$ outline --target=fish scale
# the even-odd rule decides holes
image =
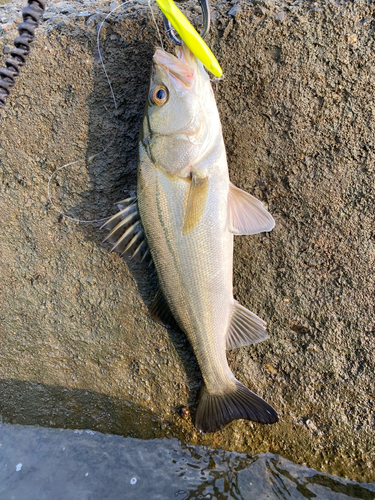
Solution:
[[[125,248],[124,253],[134,257],[141,255],[147,243],[159,280],[159,288],[151,308],[152,316],[164,324],[178,325],[187,335],[198,361],[203,380],[195,421],[196,428],[204,433],[217,431],[234,419],[247,419],[264,424],[277,422],[279,416],[271,406],[237,380],[231,371],[226,358],[226,350],[238,348],[267,339],[265,322],[233,299],[233,235],[254,234],[273,229],[274,221],[260,201],[230,183],[220,120],[209,78],[202,65],[183,43],[176,56],[156,48],[151,75],[149,93],[139,141],[137,196],[138,209],[131,219],[132,225],[121,221],[129,213],[128,208],[110,219],[105,226],[112,232],[109,238],[116,249],[128,241],[136,242]],[[120,229],[128,226],[122,236]],[[120,243],[113,242],[114,234]]]
[[[183,180],[178,180],[171,183],[154,165],[147,156],[143,157],[139,168],[138,201],[142,223],[159,278],[161,287],[173,315],[189,339],[196,354],[205,382],[214,390],[221,391],[224,377],[227,384],[231,374],[225,355],[225,338],[232,311],[232,271],[233,237],[228,231],[223,231],[223,217],[217,217],[219,211],[225,209],[216,193],[221,191],[226,192],[230,179],[221,177],[218,181],[211,184],[207,202],[209,208],[191,235],[181,236],[185,201],[189,183]],[[219,181],[224,186],[217,186]]]

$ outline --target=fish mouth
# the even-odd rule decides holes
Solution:
[[[173,77],[177,79],[176,83],[177,88],[184,89],[181,84],[185,87],[192,87],[195,72],[193,67],[188,62],[190,54],[186,54],[187,48],[186,46],[179,48],[177,57],[159,48],[157,48],[153,57],[154,63],[162,68]]]

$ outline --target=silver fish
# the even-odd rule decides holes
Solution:
[[[201,370],[203,381],[195,422],[196,428],[204,433],[217,431],[234,419],[246,419],[266,424],[278,422],[278,415],[271,406],[237,380],[229,368],[225,349],[234,349],[267,339],[264,321],[234,300],[232,285],[233,251],[233,235],[253,234],[273,229],[274,221],[260,201],[230,183],[220,120],[209,78],[202,65],[184,44],[175,56],[158,48],[154,54],[149,93],[139,143],[138,184],[138,204],[134,195],[119,203],[120,211],[104,226],[112,231],[106,239],[115,243],[114,249],[139,260],[148,259],[150,251],[159,279],[159,289],[151,308],[152,315],[166,324],[176,322],[186,334],[193,348]]]

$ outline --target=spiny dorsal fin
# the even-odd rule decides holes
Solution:
[[[142,227],[140,217],[138,210],[137,197],[131,192],[126,199],[116,204],[121,210],[108,220],[102,227],[110,230],[110,232],[103,242],[108,242],[114,244],[110,252],[117,251],[121,256],[125,256],[137,262],[150,261],[151,257]]]
[[[159,288],[155,296],[150,308],[151,315],[153,319],[164,326],[173,328],[174,329],[179,329],[179,327],[171,312],[169,307],[162,292]]]
[[[137,198],[134,193],[130,193],[126,192],[127,197],[125,199],[114,204],[119,208],[119,212],[113,216],[102,225],[100,229],[107,228],[105,229],[112,230],[116,226],[121,219],[124,219],[126,215],[128,215],[134,211],[137,211]]]
[[[272,230],[275,224],[274,219],[264,207],[261,201],[260,201],[251,195],[231,184],[230,185],[228,196],[228,227],[230,232],[236,235],[249,235]]]
[[[233,420],[238,419],[245,419],[264,424],[270,424],[278,422],[278,413],[267,402],[244,386],[238,380],[234,379],[234,383],[229,386],[219,393],[209,393],[205,386],[202,387],[195,420],[195,426],[199,432],[216,432]]]
[[[190,185],[187,201],[185,208],[184,221],[182,231],[183,235],[189,234],[198,224],[202,217],[204,212],[208,191],[208,177],[201,178],[194,174],[193,174]]]
[[[268,338],[266,331],[266,323],[256,315],[241,305],[234,299],[234,305],[232,317],[227,334],[226,341],[226,349],[231,350],[251,344],[258,343]]]

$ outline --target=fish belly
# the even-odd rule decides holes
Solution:
[[[171,180],[153,165],[145,152],[141,150],[138,174],[138,203],[142,223],[150,250],[157,272],[161,289],[173,315],[182,329],[187,335],[196,355],[206,387],[213,393],[220,393],[228,383],[235,383],[226,359],[226,336],[233,310],[232,279],[233,249],[233,237],[227,228],[227,199],[229,184],[227,169],[218,169],[222,174],[210,177],[208,193],[203,216],[195,228],[188,234],[182,234],[185,207],[190,183],[182,179]]]
[[[157,272],[161,289],[174,317],[187,335],[196,355],[204,380],[195,417],[195,425],[198,431],[215,432],[233,420],[242,418],[266,424],[278,422],[278,414],[269,404],[238,381],[231,372],[226,359],[226,338],[234,310],[232,291],[233,237],[228,228],[227,204],[229,183],[226,161],[214,169],[217,175],[210,175],[208,192],[202,217],[194,227],[185,234],[183,230],[184,224],[184,213],[188,198],[189,183],[182,179],[172,180],[154,166],[141,143],[138,170],[138,206],[143,227]]]

